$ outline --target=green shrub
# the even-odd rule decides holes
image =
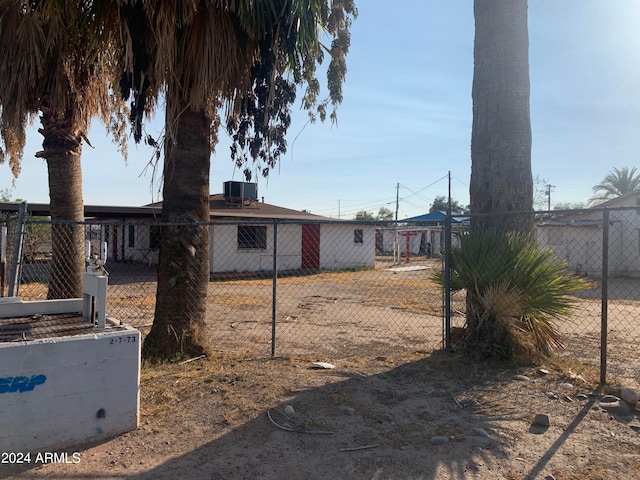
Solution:
[[[572,293],[589,287],[589,282],[568,271],[565,263],[550,250],[541,248],[531,236],[487,230],[461,236],[461,246],[453,249],[451,255],[451,291],[467,291],[466,325],[460,343],[469,352],[479,356],[513,361],[515,363],[535,363],[555,350],[565,348],[555,322],[569,315],[574,307]],[[439,272],[433,276],[435,281],[443,283],[443,273]]]

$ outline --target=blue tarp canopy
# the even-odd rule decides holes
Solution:
[[[414,222],[437,223],[444,223],[446,216],[446,212],[436,210],[427,214],[425,214],[409,218],[403,220],[403,222]],[[452,217],[452,223],[463,223],[468,222],[468,218],[456,217]]]

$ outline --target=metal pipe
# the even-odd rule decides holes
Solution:
[[[274,221],[273,226],[273,265],[272,288],[272,328],[271,351],[271,356],[275,356],[276,338],[276,329],[277,307],[277,279],[278,275],[277,270],[277,258],[278,236],[278,225],[277,221]]]
[[[18,296],[19,290],[19,281],[21,272],[22,258],[22,254],[27,208],[27,202],[22,202],[20,206],[15,235],[14,249],[11,267],[9,271],[8,286],[8,297],[14,297]]]
[[[0,297],[4,297],[5,287],[6,263],[7,236],[7,227],[3,225],[0,229]]]
[[[602,258],[601,285],[601,341],[600,364],[600,384],[606,384],[607,362],[608,323],[608,267],[609,235],[609,212],[606,208],[603,212]]]

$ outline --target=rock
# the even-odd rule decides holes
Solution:
[[[577,395],[575,397],[577,400],[584,401],[588,400],[588,395],[582,393]]]
[[[610,402],[600,403],[600,407],[605,410],[609,413],[615,415],[623,416],[627,416],[630,414],[631,408],[627,402],[623,401],[617,401],[615,402]]]
[[[289,405],[287,405],[284,410],[284,413],[287,415],[291,416],[295,415],[295,410],[293,406]]]
[[[572,383],[566,382],[564,382],[559,384],[559,388],[562,390],[569,391],[574,389],[574,385]]]
[[[569,371],[569,375],[572,380],[578,380],[584,382],[586,382],[585,378],[582,376],[578,374],[572,373],[574,372]]]
[[[474,432],[475,435],[487,438],[490,436],[488,432],[485,430],[481,428],[476,428],[475,427]]]
[[[345,406],[344,411],[348,416],[354,416],[355,414],[355,409],[352,407],[346,407]]]
[[[548,415],[544,414],[536,414],[534,421],[535,424],[541,426],[546,427],[550,426],[550,419]]]
[[[545,394],[549,399],[553,400],[557,400],[558,398],[558,397],[555,393],[551,392],[545,392]]]
[[[545,480],[557,480],[555,479],[557,478],[552,475],[547,475],[546,477],[545,475]]]
[[[551,372],[549,370],[542,368],[540,368],[536,371],[542,375],[547,375]]]
[[[612,403],[619,402],[620,398],[617,397],[613,395],[605,395],[600,399],[600,403]]]
[[[435,436],[430,439],[430,443],[433,445],[442,445],[448,443],[449,441],[448,437],[442,436]]]
[[[638,402],[639,398],[639,394],[638,393],[635,389],[631,388],[624,388],[621,392],[621,396],[623,400],[632,406],[635,406]]]
[[[384,414],[381,418],[381,422],[386,423],[394,423],[393,417],[389,414]]]
[[[317,361],[318,362],[313,362],[312,367],[312,368],[317,369],[334,369],[335,365],[332,364],[327,362]]]
[[[519,375],[515,375],[512,377],[514,380],[521,381],[529,381],[531,380],[529,376],[523,375],[517,374]]]

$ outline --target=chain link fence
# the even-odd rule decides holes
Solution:
[[[210,340],[216,349],[246,352],[250,355],[305,355],[325,359],[362,355],[389,355],[401,349],[426,350],[442,347],[447,337],[465,325],[466,301],[465,291],[445,296],[440,285],[432,281],[432,273],[443,270],[448,231],[453,249],[468,229],[468,218],[453,217],[451,225],[388,224],[375,222],[220,221],[209,224],[210,281],[208,286],[206,320]],[[535,234],[541,248],[551,249],[569,268],[589,281],[590,288],[576,293],[574,314],[558,322],[569,356],[595,368],[604,368],[609,381],[616,378],[631,379],[640,384],[638,345],[640,341],[640,212],[635,208],[537,213],[533,218]],[[91,243],[93,252],[100,252],[100,244],[106,242],[109,283],[107,315],[148,333],[154,317],[159,243],[162,226],[160,222],[108,220],[83,223],[84,237]],[[52,280],[51,222],[45,219],[26,218],[17,292],[25,300],[46,299]],[[17,268],[12,264],[17,218],[5,216],[0,222],[7,226],[6,271]],[[9,287],[5,274],[1,295],[7,295]]]
[[[600,370],[600,380],[610,382],[625,382],[640,386],[640,357],[638,347],[640,343],[640,210],[635,207],[604,208],[525,214],[533,223],[535,238],[540,249],[549,249],[564,262],[569,271],[583,278],[587,283],[587,288],[574,293],[572,300],[575,308],[570,316],[557,319],[556,324],[566,348],[561,355],[577,360],[580,364]],[[465,326],[466,308],[466,291],[451,293],[451,313],[448,321],[454,330]],[[466,216],[464,220],[473,224],[474,216]],[[461,235],[453,231],[453,237]]]
[[[430,279],[432,271],[441,269],[442,228],[417,228],[408,235],[407,228],[397,229],[375,222],[305,222],[271,221],[223,221],[209,224],[210,281],[208,286],[206,322],[213,347],[225,351],[240,351],[250,355],[309,355],[322,359],[367,354],[389,355],[400,349],[433,349],[443,345],[442,288]],[[148,333],[154,318],[161,222],[141,221],[102,221],[84,223],[85,240],[90,242],[92,252],[100,252],[101,246],[106,241],[107,260],[105,266],[109,279],[107,312],[109,316]],[[52,284],[51,221],[27,217],[25,232],[41,231],[39,238],[25,236],[17,293],[25,300],[46,299]],[[9,227],[9,253],[13,248],[17,219],[4,220]],[[9,260],[7,270],[15,268]]]

